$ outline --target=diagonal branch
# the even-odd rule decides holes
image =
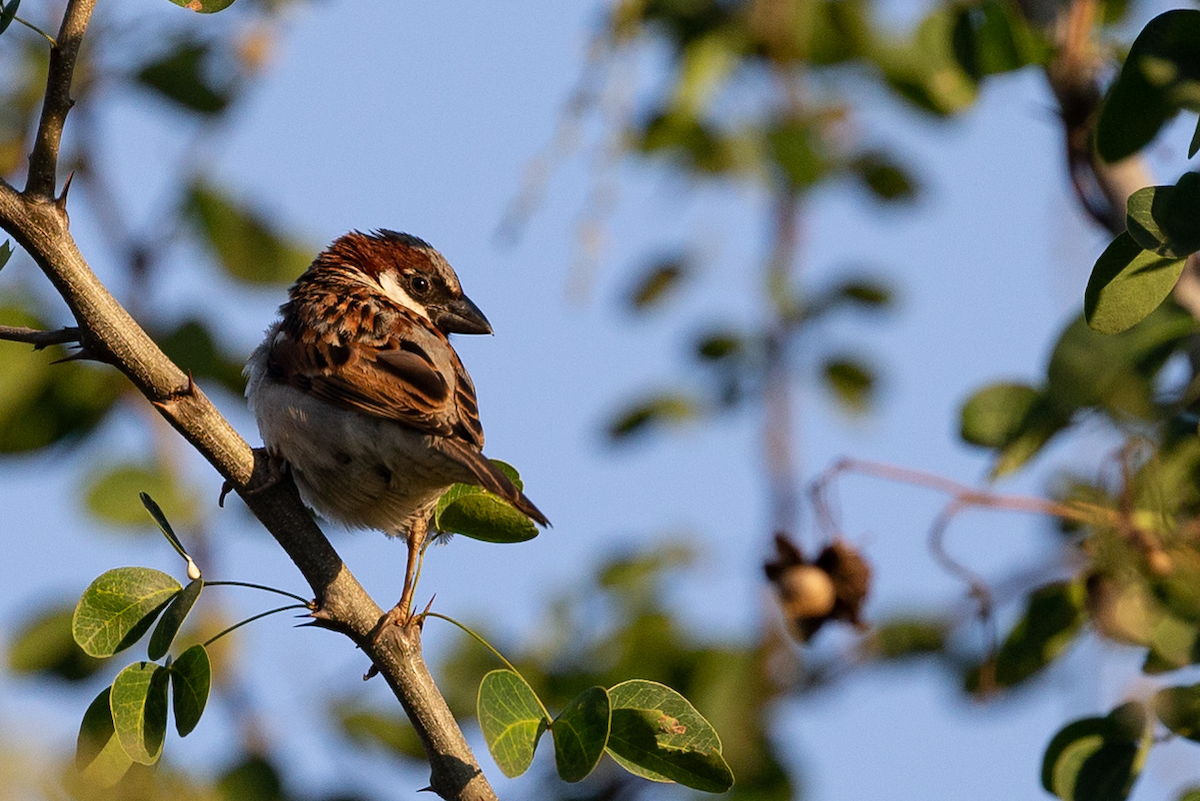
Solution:
[[[53,199],[56,187],[56,172],[62,133],[67,115],[74,101],[70,97],[73,75],[78,52],[97,0],[69,0],[55,45],[51,47],[47,86],[33,150],[31,154],[25,192],[28,197],[44,200]]]

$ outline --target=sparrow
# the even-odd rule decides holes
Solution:
[[[550,525],[539,509],[483,453],[484,437],[473,383],[447,336],[451,334],[491,334],[493,329],[481,310],[463,293],[458,277],[445,258],[427,242],[409,234],[382,229],[371,233],[351,232],[335,240],[296,281],[264,339],[248,360],[246,397],[271,460],[291,473],[304,501],[324,517],[352,528],[371,528],[407,540],[408,558],[401,600],[388,616],[396,622],[408,621],[416,576],[436,501],[454,483],[475,484],[503,498],[535,522]]]

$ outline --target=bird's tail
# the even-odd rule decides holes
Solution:
[[[546,527],[551,525],[546,517],[513,482],[503,471],[478,451],[464,444],[445,438],[440,444],[444,452],[469,469],[483,488],[507,500],[516,508],[536,523]]]

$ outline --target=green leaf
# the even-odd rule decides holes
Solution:
[[[873,369],[864,362],[851,357],[835,357],[826,360],[822,366],[822,376],[827,387],[844,407],[850,412],[859,413],[866,411],[873,397],[876,383]]]
[[[77,739],[75,762],[77,769],[89,783],[105,788],[113,786],[122,778],[134,762],[124,750],[116,736],[110,704],[112,686],[102,690],[85,711]]]
[[[1106,717],[1085,718],[1070,723],[1056,734],[1046,749],[1042,769],[1042,783],[1044,788],[1065,801],[1123,801],[1128,795],[1140,771],[1150,744],[1150,730],[1144,708],[1139,704],[1125,704],[1115,709]]]
[[[1128,232],[1118,235],[1098,259],[1089,280],[1084,299],[1085,317],[1089,325],[1099,333],[1110,334],[1122,332],[1144,319],[1166,299],[1178,281],[1185,263],[1185,259],[1165,257],[1143,249]]]
[[[935,7],[920,23],[911,42],[902,47],[882,47],[874,54],[889,84],[904,98],[922,109],[941,116],[950,115],[962,110],[974,102],[977,92],[977,83],[962,67],[953,50],[954,29],[958,15],[952,6]]]
[[[1200,742],[1200,683],[1189,686],[1178,686],[1164,688],[1155,693],[1150,705],[1161,722],[1174,733],[1193,741]]]
[[[1041,398],[1041,392],[1027,385],[1018,383],[997,383],[976,391],[963,406],[960,412],[960,436],[967,443],[982,447],[1000,449],[1010,444],[1022,431],[1026,420]]]
[[[204,711],[211,687],[211,663],[206,648],[199,643],[185,650],[169,667],[172,692],[172,698],[176,729],[180,737],[186,737],[197,725]]]
[[[139,82],[187,109],[204,114],[218,114],[225,110],[231,98],[231,90],[228,84],[222,87],[208,78],[209,66],[226,61],[218,58],[208,59],[209,47],[205,44],[194,42],[185,42],[162,58],[143,67],[136,77]]]
[[[153,496],[171,519],[185,524],[196,521],[200,504],[165,466],[125,463],[105,466],[85,478],[85,497],[89,512],[109,525],[146,530],[145,506],[140,501],[140,495],[144,493]]]
[[[205,14],[218,12],[228,7],[233,4],[234,0],[171,0],[174,4],[190,10]]]
[[[793,191],[803,190],[818,182],[828,172],[828,165],[824,156],[819,130],[815,124],[800,120],[787,120],[779,123],[766,133],[771,154],[784,180]]]
[[[113,683],[110,704],[115,731],[123,749],[135,763],[150,765],[157,762],[161,754],[167,723],[168,670],[154,663],[142,662],[131,664],[119,673]]]
[[[628,293],[627,303],[632,310],[641,312],[657,306],[677,293],[683,282],[692,271],[686,259],[678,257],[669,257],[656,260],[647,266]]]
[[[1102,107],[1096,130],[1096,149],[1106,161],[1115,162],[1134,154],[1150,143],[1165,124],[1183,107],[1193,107],[1194,82],[1200,77],[1200,10],[1171,10],[1152,19],[1136,38],[1127,58]]]
[[[1200,801],[1200,786],[1194,786],[1182,790],[1177,797],[1177,801]]]
[[[477,702],[477,718],[493,759],[506,777],[513,778],[522,775],[531,764],[538,741],[550,723],[532,689],[518,674],[510,670],[495,670],[485,675],[480,685]]]
[[[704,792],[723,792],[733,785],[733,775],[722,756],[720,739],[710,724],[682,695],[660,683],[640,679],[623,682],[609,689],[612,719],[607,750],[619,764],[631,773],[653,781],[678,783]]]
[[[279,231],[260,213],[237,203],[226,194],[202,181],[198,181],[190,188],[185,209],[223,268],[234,278],[251,283],[279,283],[292,281],[308,267],[312,260],[313,249],[295,241]]]
[[[172,598],[152,634],[148,646],[148,657],[152,660],[156,660],[166,655],[174,639],[194,604],[199,597],[204,585],[203,579],[194,579],[184,589]]]
[[[963,70],[975,80],[988,76],[1018,69],[1038,60],[1042,55],[1033,33],[1018,10],[1009,3],[985,0],[974,4],[958,6],[952,36],[954,54]]]
[[[6,240],[0,247],[0,268],[3,268],[7,263],[11,257],[14,251],[10,241]]]
[[[223,774],[217,782],[217,797],[222,801],[286,801],[290,797],[285,794],[279,770],[264,755],[252,754]]]
[[[97,657],[108,657],[130,646],[143,635],[163,608],[182,588],[178,581],[161,571],[139,567],[125,567],[107,571],[95,580],[85,591],[75,609],[72,624],[73,638],[87,654]]]
[[[1200,249],[1200,173],[1187,172],[1172,186],[1145,187],[1133,193],[1127,203],[1127,230],[1131,237],[1143,248],[1163,256],[1183,258]]]
[[[534,524],[506,500],[475,485],[455,484],[441,496],[435,509],[433,524],[436,529],[443,532],[459,534],[483,541],[498,543],[509,543],[527,541],[537,536],[538,532]],[[523,490],[523,484],[515,468],[499,460],[490,460],[513,481],[518,490]]]
[[[184,558],[187,562],[192,563],[192,559],[184,547],[159,504],[147,492],[139,492],[138,496],[144,507],[158,526],[160,530],[180,556]]]
[[[1188,150],[1188,157],[1189,159],[1195,156],[1197,152],[1200,152],[1200,120],[1198,120],[1197,126],[1193,134]]]
[[[869,278],[859,278],[845,281],[836,287],[834,295],[849,303],[869,309],[881,309],[892,305],[894,292],[888,284]]]
[[[596,766],[604,752],[608,740],[611,715],[608,694],[603,687],[594,686],[577,695],[553,721],[550,726],[554,741],[557,772],[565,782],[577,782],[589,775]]]
[[[679,393],[660,393],[634,403],[618,414],[608,426],[608,434],[611,440],[618,442],[625,441],[635,435],[644,435],[654,429],[670,425],[675,425],[695,419],[701,412],[693,400]]]
[[[903,202],[915,199],[919,189],[915,180],[899,163],[886,153],[878,152],[870,152],[860,157],[849,165],[851,169],[876,199],[886,202]]]
[[[1085,607],[1086,591],[1081,582],[1056,582],[1042,586],[1029,595],[1026,610],[1007,636],[995,657],[995,682],[999,688],[1011,688],[1037,675],[1061,655],[1075,639],[1087,618]],[[975,669],[968,677],[968,689],[979,690],[979,672]]]
[[[196,377],[213,379],[240,397],[245,389],[245,381],[242,375],[242,365],[238,359],[223,351],[214,338],[208,326],[198,320],[187,320],[171,331],[154,333],[155,341],[167,356],[178,366]]]
[[[913,617],[898,617],[875,624],[868,641],[868,648],[881,659],[895,660],[943,652],[949,635],[949,628],[946,622],[942,620]]]
[[[0,34],[2,34],[11,24],[15,18],[21,0],[9,0],[6,2],[0,2]],[[0,264],[4,263],[0,260]]]
[[[19,674],[43,673],[71,682],[79,681],[90,677],[103,665],[102,661],[86,654],[73,639],[72,632],[73,608],[56,606],[42,611],[34,617],[23,624],[13,637],[8,652],[8,665],[11,672]]]

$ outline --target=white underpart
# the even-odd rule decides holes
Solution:
[[[415,312],[426,319],[430,318],[425,308],[415,301],[411,297],[400,284],[394,273],[386,272],[379,277],[379,284],[385,295],[403,307]]]

